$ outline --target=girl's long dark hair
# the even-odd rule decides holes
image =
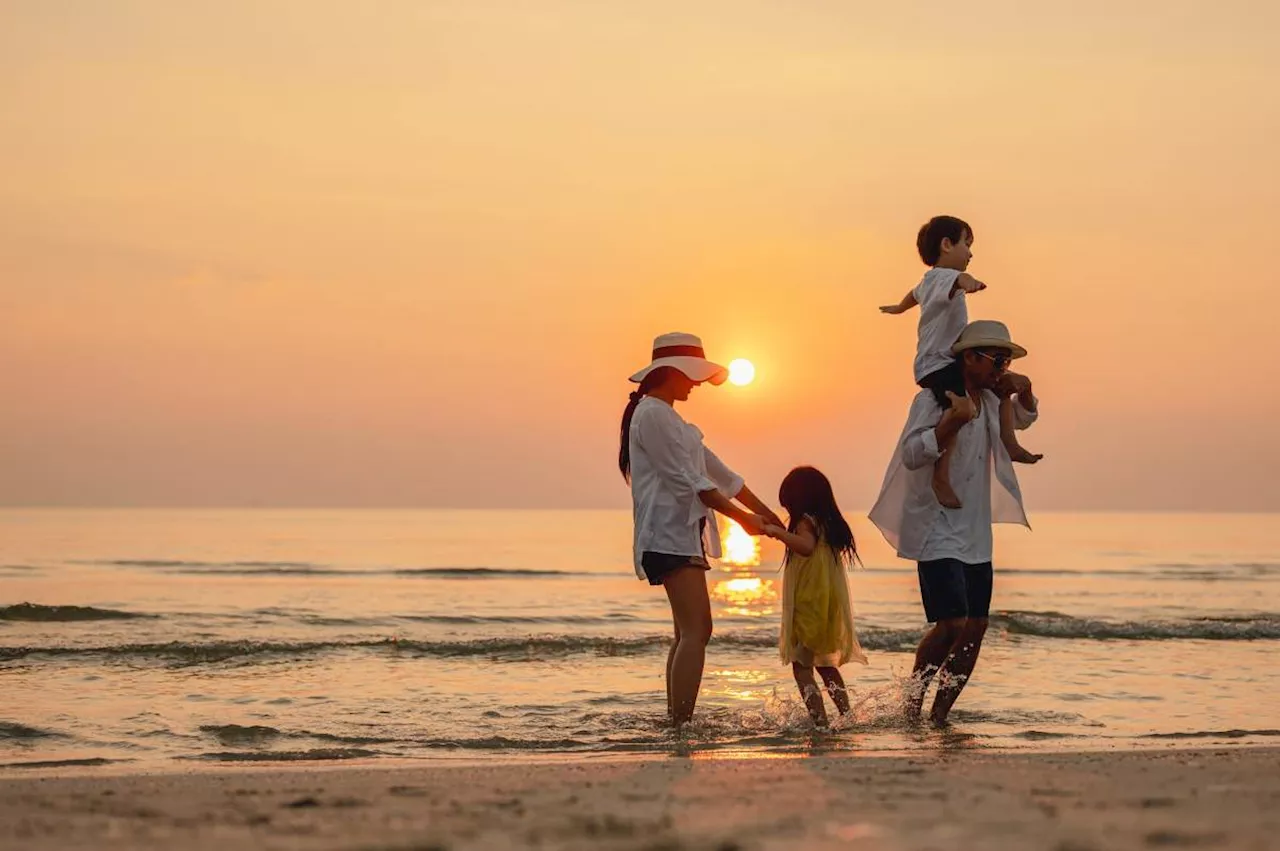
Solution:
[[[664,383],[668,375],[668,371],[674,368],[664,366],[653,370],[645,376],[638,388],[630,394],[629,399],[622,416],[620,430],[619,468],[625,481],[630,482],[630,459],[629,436],[631,420],[640,401],[654,389]]]
[[[793,469],[784,479],[779,490],[779,501],[789,514],[788,531],[795,533],[802,518],[807,514],[817,521],[819,532],[841,561],[851,564],[858,559],[855,539],[851,529],[838,507],[830,482],[823,473],[811,466],[803,466]],[[790,550],[785,558],[790,557]]]

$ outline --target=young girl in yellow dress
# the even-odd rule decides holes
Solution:
[[[845,569],[857,558],[853,533],[838,507],[828,478],[814,467],[799,467],[791,471],[781,484],[779,498],[789,515],[788,528],[766,524],[764,533],[786,544],[783,587],[783,611],[779,647],[783,663],[790,663],[803,699],[815,724],[825,727],[827,718],[821,692],[814,679],[815,667],[840,714],[846,714],[851,706],[838,667],[850,661],[868,663],[855,634]]]

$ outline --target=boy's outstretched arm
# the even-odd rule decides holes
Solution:
[[[879,310],[883,313],[895,315],[904,313],[919,304],[914,295],[914,291],[909,291],[899,304],[893,305],[880,306]]]
[[[962,272],[957,278],[952,287],[949,297],[954,297],[957,293],[962,291],[969,294],[978,292],[987,288],[987,285],[966,272]]]

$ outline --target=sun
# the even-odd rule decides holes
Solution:
[[[760,563],[760,543],[735,521],[729,520],[722,537],[722,561],[726,564],[736,566],[754,566]]]
[[[755,366],[748,360],[739,358],[730,362],[729,367],[729,381],[733,384],[739,386],[744,386],[751,383],[754,379],[755,375]]]

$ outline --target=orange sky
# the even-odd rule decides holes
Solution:
[[[1022,480],[1034,508],[1280,509],[1276,313],[1280,272],[1270,256],[1280,225],[1280,61],[1272,43],[1280,12],[1257,2],[1074,3],[1054,10],[1011,0],[913,4],[914,14],[869,4],[379,1],[58,4],[6,2],[0,28],[0,504],[626,506],[628,497],[613,465],[626,375],[643,363],[654,334],[679,329],[702,334],[713,356],[753,358],[760,376],[751,388],[700,389],[686,411],[721,454],[771,499],[785,470],[804,461],[826,469],[850,510],[871,504],[910,398],[915,319],[876,314],[920,278],[914,231],[932,213],[963,215],[977,230],[973,270],[991,289],[969,301],[972,316],[1002,318],[1033,355],[1024,363],[1044,401],[1044,418],[1023,444],[1049,457]]]

